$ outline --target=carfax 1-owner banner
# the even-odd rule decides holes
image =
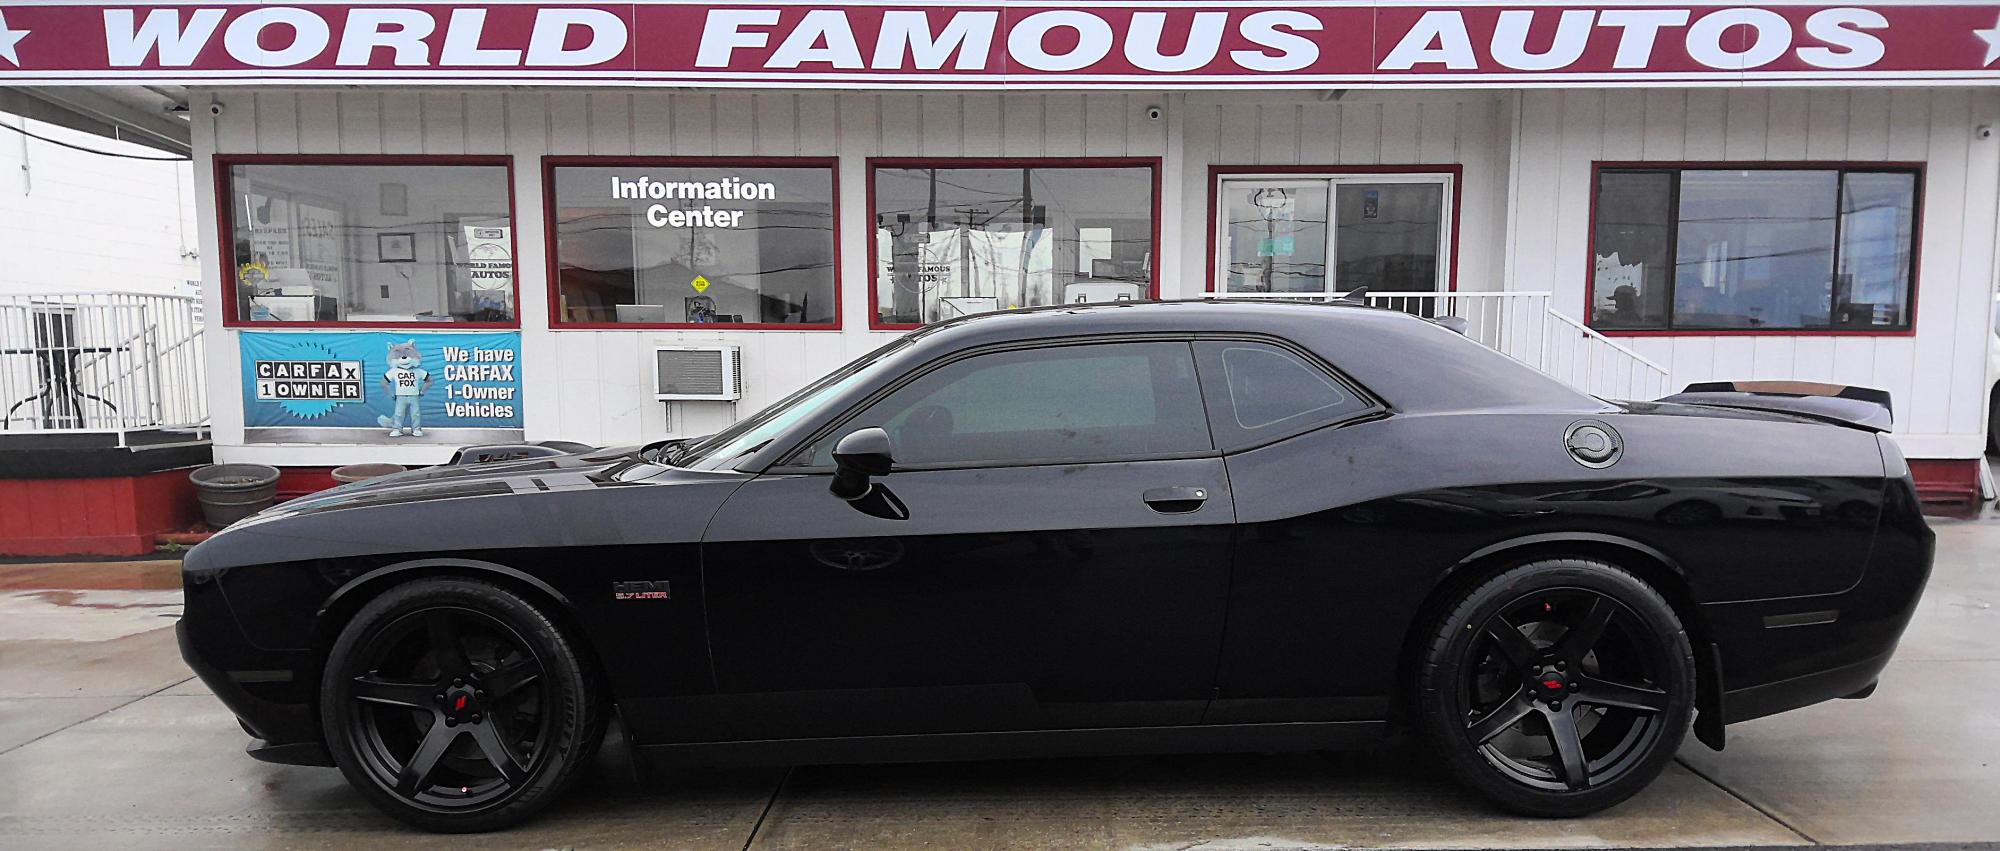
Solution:
[[[432,443],[461,444],[521,440],[522,432],[519,332],[318,331],[314,332],[244,332],[240,333],[246,442],[366,444],[393,443]]]
[[[1490,85],[1558,86],[1625,81],[1661,86],[1876,81],[1959,83],[2000,79],[2000,3],[1924,2],[1597,3],[1352,1],[1083,3],[1045,2],[698,2],[651,0],[601,4],[412,2],[363,4],[256,2],[123,4],[0,2],[0,83],[277,83],[406,84],[643,83],[679,86],[855,86],[914,81],[936,88],[1153,86],[1161,88]]]

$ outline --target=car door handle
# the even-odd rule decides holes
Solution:
[[[1142,495],[1143,501],[1156,512],[1168,514],[1188,513],[1197,510],[1206,502],[1208,495],[1208,488],[1183,486],[1155,488],[1144,491]]]

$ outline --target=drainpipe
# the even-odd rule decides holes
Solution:
[[[29,158],[30,154],[30,140],[26,133],[28,119],[24,116],[16,116],[20,122],[20,127],[23,133],[18,134],[21,150],[22,163],[20,167],[22,174],[22,194],[26,196],[32,194],[32,172]]]

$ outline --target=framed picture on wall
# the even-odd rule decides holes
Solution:
[[[389,263],[412,263],[416,262],[413,233],[404,232],[400,233],[378,233],[378,262]]]

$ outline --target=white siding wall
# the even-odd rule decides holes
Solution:
[[[1351,92],[1338,101],[1322,101],[1309,92],[1267,96],[1245,94],[1188,96],[1180,112],[1183,185],[1176,196],[1180,208],[1164,211],[1188,238],[1179,243],[1180,289],[1162,290],[1169,297],[1193,296],[1207,290],[1209,216],[1211,205],[1208,165],[1330,166],[1377,165],[1462,165],[1460,232],[1457,242],[1458,289],[1501,290],[1499,253],[1506,226],[1505,95],[1482,90],[1456,93],[1393,93]]]
[[[195,101],[226,104],[220,119],[195,109],[201,247],[215,244],[210,153],[505,154],[514,156],[527,436],[614,444],[713,431],[893,336],[867,329],[866,159],[873,156],[1162,157],[1161,288],[1166,298],[1194,296],[1206,290],[1210,165],[1458,164],[1462,167],[1457,264],[1461,290],[1554,290],[1559,310],[1582,317],[1591,162],[1603,160],[1889,160],[1927,162],[1916,335],[1903,337],[1699,336],[1620,339],[1674,371],[1674,382],[1741,377],[1827,380],[1889,388],[1912,456],[1973,457],[1981,434],[2000,169],[2000,140],[1974,140],[1975,125],[2000,123],[2000,95],[1967,90],[1619,90],[1350,93],[1335,101],[1303,93],[882,94],[620,91],[329,91],[261,89],[197,92]],[[842,331],[551,331],[549,327],[540,157],[546,154],[835,156],[839,158]],[[243,447],[235,337],[211,334],[212,408],[223,458],[291,464],[440,460],[436,447]],[[716,339],[743,345],[746,399],[739,405],[676,402],[672,414],[648,392],[650,346]],[[219,331],[221,262],[204,251],[210,323]],[[1165,108],[1163,121],[1146,118],[1154,104]]]
[[[868,241],[858,225],[866,221],[866,159],[873,156],[1167,157],[1169,121],[1148,121],[1145,107],[1166,102],[1165,96],[1140,93],[1070,94],[992,94],[670,93],[656,90],[488,92],[317,91],[267,89],[198,91],[195,102],[226,105],[219,119],[196,108],[197,184],[212,187],[210,153],[325,154],[509,154],[514,161],[526,437],[613,444],[712,432],[896,335],[867,331]],[[549,330],[540,157],[544,155],[838,156],[838,168],[842,331]],[[242,446],[237,343],[233,333],[212,334],[210,372],[218,454],[222,459],[313,466],[367,460],[428,464],[443,459],[439,447],[320,447]],[[745,399],[740,403],[675,402],[670,424],[667,406],[650,398],[650,349],[652,345],[721,340],[742,345]],[[220,264],[210,259],[203,264],[212,330],[220,330]],[[214,199],[204,196],[201,206],[202,244],[214,244]],[[1164,244],[1177,244],[1179,222],[1163,222]],[[1162,174],[1165,187],[1179,185],[1171,168]]]
[[[196,250],[194,216],[196,196],[187,162],[145,162],[78,151],[0,130],[0,244],[0,293],[127,291],[178,296],[198,275],[195,260],[187,252]],[[171,154],[0,112],[0,123],[74,145],[142,157],[167,157]]]
[[[1925,163],[1914,336],[1666,336],[1617,338],[1670,370],[1676,385],[1700,380],[1789,378],[1886,388],[1895,397],[1897,429],[1906,452],[1914,456],[1973,458],[1982,450],[1995,268],[1996,203],[2000,203],[2000,140],[1975,138],[1975,127],[2000,122],[2000,94],[1974,89],[1877,88],[1856,90],[1594,89],[1525,92],[1515,96],[1514,185],[1506,246],[1508,290],[1554,290],[1558,309],[1581,319],[1586,313],[1591,163],[1597,161],[1888,161]]]

